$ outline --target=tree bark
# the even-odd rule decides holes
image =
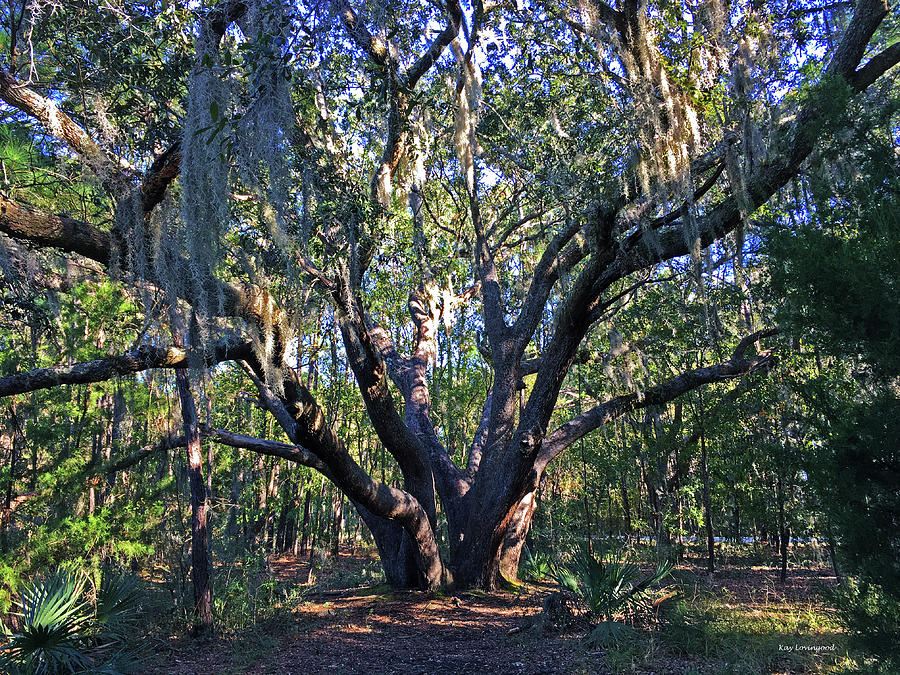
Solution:
[[[703,423],[703,400],[701,391],[699,398],[699,410],[697,420],[700,430],[701,458],[701,469],[703,485],[702,499],[707,545],[707,570],[711,575],[715,570],[715,545],[711,509],[711,501],[706,438]]]
[[[196,409],[187,371],[179,369],[176,373],[176,382],[182,409],[183,427],[186,440],[191,503],[191,554],[192,566],[191,573],[193,588],[195,615],[194,636],[209,634],[213,628],[211,580],[211,567],[209,555],[209,540],[205,483],[203,479],[202,470],[203,459],[200,441],[199,426]]]
[[[310,531],[311,497],[311,485],[306,490],[304,501],[301,531],[301,537],[299,547],[299,553],[303,554],[309,551]]]
[[[518,581],[518,571],[522,550],[524,546],[528,532],[532,526],[533,517],[537,507],[537,500],[536,491],[531,491],[520,502],[507,528],[500,554],[499,567],[500,574],[506,581],[514,583]]]

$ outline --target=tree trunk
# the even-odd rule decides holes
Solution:
[[[776,483],[776,497],[778,504],[778,519],[779,543],[781,558],[780,582],[786,582],[789,535],[786,519],[785,510],[785,498],[784,489],[781,477],[779,476]]]
[[[537,504],[536,492],[529,492],[520,502],[506,530],[500,555],[499,570],[502,577],[509,582],[515,583],[519,580],[517,574],[521,555],[527,535],[530,529]]]
[[[206,488],[202,473],[203,458],[200,444],[198,419],[187,371],[181,369],[176,371],[176,381],[182,408],[183,426],[187,443],[187,450],[192,516],[191,520],[192,546],[192,578],[196,620],[194,631],[194,636],[209,633],[213,627],[210,575],[209,542],[207,519]]]
[[[302,520],[300,545],[299,546],[301,554],[308,552],[310,539],[310,526],[311,504],[311,486],[306,488],[306,493],[304,499],[303,515]]]
[[[836,557],[836,541],[830,523],[827,528],[827,537],[828,549],[832,567],[837,581],[842,582],[843,580],[843,576],[838,564]]]
[[[335,490],[332,506],[333,518],[333,529],[331,553],[336,558],[339,554],[343,522],[344,521],[343,496],[338,490]]]
[[[13,432],[10,436],[10,455],[8,479],[5,489],[2,524],[2,540],[0,540],[0,551],[6,553],[8,549],[8,532],[12,524],[13,509],[12,507],[16,469],[21,443],[24,439],[24,435],[21,430],[17,415],[17,407],[14,400],[9,409]]]
[[[733,495],[733,521],[734,538],[735,544],[741,544],[740,519],[740,507],[736,495]]]
[[[230,503],[228,513],[228,518],[225,529],[226,538],[241,539],[241,529],[238,525],[237,518],[241,494],[242,481],[239,472],[233,469],[230,490]]]
[[[630,537],[633,530],[631,515],[629,497],[623,475],[620,479],[620,487],[623,506],[625,525],[625,536]]]
[[[700,411],[698,417],[698,422],[700,426],[701,458],[701,467],[703,486],[703,493],[702,498],[707,544],[707,549],[708,557],[707,568],[709,573],[715,572],[715,546],[713,526],[711,512],[711,500],[707,448],[704,430],[702,420],[703,411],[702,394],[700,396]]]
[[[275,526],[275,541],[274,552],[279,553],[284,551],[289,533],[288,517],[291,506],[290,503],[290,494],[293,488],[292,482],[288,480],[288,484],[283,488],[283,492],[277,520]]]
[[[397,588],[420,588],[422,581],[416,562],[416,551],[405,531],[398,523],[376,516],[359,504],[354,504],[359,515],[367,525],[374,538],[387,585]]]

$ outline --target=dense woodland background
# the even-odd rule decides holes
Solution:
[[[345,574],[344,586],[496,588],[553,575],[585,549],[598,560],[680,564],[716,573],[741,560],[772,566],[781,582],[808,568],[835,576],[825,603],[867,667],[889,669],[900,621],[900,397],[900,163],[897,8],[884,2],[596,0],[577,2],[241,2],[201,3],[8,1],[0,11],[0,547],[0,614],[22,609],[29,583],[64,565],[98,579],[114,568],[140,576],[143,602],[170,631],[246,628],[294,592],[271,576],[276,553],[308,558],[307,585],[342,552],[381,557]]]

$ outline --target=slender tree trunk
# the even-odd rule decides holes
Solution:
[[[338,490],[335,490],[333,500],[333,532],[331,553],[336,558],[339,554],[343,522],[344,521],[343,496]]]
[[[8,480],[5,487],[4,504],[2,523],[2,541],[0,541],[0,549],[5,554],[8,549],[8,533],[12,524],[13,516],[12,504],[17,463],[22,441],[24,437],[19,423],[15,401],[12,402],[9,411],[11,420],[12,432],[10,440],[10,455]]]
[[[181,408],[184,435],[187,443],[186,447],[191,507],[191,573],[193,589],[195,621],[193,632],[194,636],[210,633],[213,628],[211,574],[206,487],[202,470],[203,458],[199,432],[199,420],[194,397],[190,387],[189,375],[187,369],[177,369],[175,377]],[[172,307],[169,312],[172,328],[173,342],[178,346],[184,346],[185,328],[176,307]]]
[[[279,553],[285,550],[286,543],[288,535],[288,515],[290,508],[289,496],[292,486],[289,481],[288,486],[284,486],[278,516],[275,527],[275,541],[274,552]]]
[[[827,529],[827,537],[828,549],[832,567],[836,578],[839,582],[843,582],[843,576],[836,560],[836,541],[830,524]]]
[[[631,515],[629,496],[626,486],[624,476],[620,476],[620,488],[623,506],[625,525],[625,533],[627,537],[631,536],[633,529]]]
[[[117,388],[112,397],[112,423],[110,429],[110,433],[109,442],[106,448],[106,462],[110,463],[115,455],[120,452],[122,433],[122,427],[124,423],[127,412],[127,404],[124,396],[121,391]],[[102,499],[103,503],[111,504],[113,497],[113,490],[116,478],[116,473],[109,473],[103,491]]]
[[[195,404],[186,370],[180,368],[176,373],[176,381],[181,403],[184,431],[187,442],[187,452],[192,514],[191,522],[192,542],[192,574],[196,620],[194,636],[209,633],[213,627],[210,574],[209,541],[207,517],[206,488],[202,473],[203,458],[199,435],[199,426]]]
[[[580,455],[582,466],[583,482],[584,480],[583,491],[583,506],[584,508],[589,551],[593,554],[593,532],[592,515],[589,500],[589,491],[587,465],[585,453],[585,445],[583,437],[579,443],[580,447]],[[580,411],[580,404],[578,410]],[[522,538],[524,539],[524,533]]]
[[[715,569],[715,545],[711,509],[711,500],[707,448],[703,420],[703,399],[701,390],[699,397],[699,412],[697,418],[700,429],[701,457],[701,468],[703,487],[702,499],[707,543],[708,560],[707,567],[709,573],[713,573]]]
[[[785,499],[784,488],[781,477],[778,476],[776,484],[776,496],[778,503],[778,524],[780,545],[781,563],[780,580],[782,583],[786,582],[787,572],[787,565],[789,538],[789,534],[786,520],[785,509]]]
[[[735,544],[741,544],[740,521],[740,510],[736,495],[733,495],[733,508],[734,520],[733,518],[734,538]]]
[[[361,523],[361,518],[357,515],[352,534],[349,541],[350,549],[350,554],[355,554],[356,550],[359,540],[360,529]]]
[[[239,471],[233,470],[230,489],[229,493],[230,503],[228,511],[228,518],[225,530],[226,536],[230,538],[241,539],[241,534],[237,520],[238,512],[240,507],[241,487],[242,483]]]
[[[300,553],[305,553],[309,551],[310,533],[311,497],[311,486],[306,488],[306,493],[304,499],[303,515],[302,520],[300,546]]]
[[[274,551],[277,547],[277,537],[276,512],[280,511],[281,502],[277,499],[279,491],[278,486],[280,474],[280,463],[277,461],[272,461],[269,476],[266,486],[267,496],[269,506],[265,516],[265,531],[264,550],[269,551]]]
[[[89,489],[88,490],[88,514],[93,515],[95,511],[97,503],[97,497],[96,480],[91,480]],[[100,438],[95,432],[91,437],[91,464],[96,466],[99,462],[99,450]]]

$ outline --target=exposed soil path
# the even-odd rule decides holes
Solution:
[[[296,606],[284,609],[276,618],[256,626],[241,636],[199,643],[178,639],[161,649],[143,672],[155,675],[182,673],[297,673],[313,675],[317,673],[438,674],[467,674],[608,673],[603,650],[591,651],[582,640],[583,632],[560,636],[542,635],[533,630],[518,632],[528,617],[540,613],[541,600],[551,589],[530,587],[520,593],[463,593],[448,597],[412,592],[392,592],[386,587],[325,591],[312,588]],[[711,579],[698,570],[681,568],[679,576],[694,579],[682,585],[684,595],[691,595],[691,586],[698,592],[710,592],[744,608],[765,607],[768,611],[815,596],[815,585],[830,581],[826,571],[794,570],[787,584],[777,583],[777,572],[770,567],[725,570]],[[273,577],[288,584],[304,584],[310,577],[308,560],[285,556],[270,560]],[[366,558],[345,554],[330,560],[330,579],[348,579]],[[685,661],[658,662],[653,670],[638,669],[634,672],[684,672]]]
[[[164,673],[300,673],[457,674],[521,674],[585,672],[603,672],[600,663],[587,664],[578,635],[537,637],[532,633],[516,633],[528,616],[539,613],[543,591],[531,589],[521,593],[499,592],[488,595],[476,592],[444,597],[415,592],[392,592],[386,587],[312,592],[285,616],[257,627],[259,644],[246,638],[236,643],[220,639],[201,644],[175,640],[169,653],[158,653],[144,672],[156,675]],[[285,556],[270,560],[274,577],[283,582],[305,582],[309,575],[308,559]],[[330,574],[339,576],[343,568],[352,569],[356,560],[343,553]]]

